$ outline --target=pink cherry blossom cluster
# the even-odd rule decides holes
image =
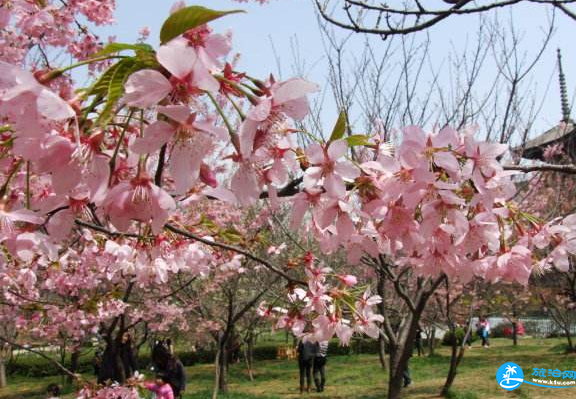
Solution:
[[[100,389],[89,387],[83,388],[79,393],[77,399],[116,399],[120,398],[125,399],[141,399],[137,389],[133,387],[129,387],[118,385],[114,385]]]
[[[260,316],[274,320],[274,328],[290,330],[298,338],[315,342],[328,340],[336,335],[343,345],[348,345],[354,333],[364,334],[375,339],[381,334],[378,324],[383,321],[383,316],[375,313],[373,307],[383,300],[380,296],[371,294],[369,287],[361,292],[355,287],[358,282],[356,277],[352,275],[336,275],[331,268],[316,262],[313,254],[309,253],[303,258],[307,280],[307,287],[294,287],[288,295],[288,308],[268,305],[264,302],[259,305],[258,312]]]
[[[310,109],[307,97],[320,87],[300,77],[278,82],[273,76],[263,81],[235,68],[231,33],[218,34],[206,25],[194,27],[166,41],[156,51],[142,43],[124,48],[135,56],[114,52],[82,63],[101,62],[104,57],[113,64],[92,87],[76,91],[64,74],[69,68],[31,72],[21,65],[22,57],[2,56],[0,67],[0,168],[4,180],[0,188],[0,300],[20,310],[19,325],[54,341],[63,332],[79,341],[97,332],[100,325],[124,317],[130,324],[145,320],[155,330],[186,329],[187,307],[179,307],[171,287],[175,280],[212,277],[215,285],[248,270],[245,263],[248,258],[283,276],[288,274],[261,258],[250,256],[251,240],[272,211],[291,207],[293,229],[305,228],[325,256],[344,250],[351,265],[380,255],[423,276],[445,274],[464,283],[477,276],[491,281],[514,280],[526,285],[534,266],[566,268],[567,256],[576,252],[575,215],[545,223],[531,216],[511,201],[516,187],[498,161],[507,146],[476,141],[473,128],[461,132],[448,128],[427,132],[418,127],[407,127],[395,148],[377,136],[344,136],[344,129],[336,129],[326,143],[293,124],[304,120]],[[382,300],[358,283],[354,269],[339,276],[309,253],[303,261],[307,283],[291,288],[286,308],[261,306],[262,315],[276,315],[276,328],[287,328],[304,339],[325,340],[335,335],[347,344],[354,332],[378,337],[381,318],[372,308]],[[0,19],[5,25],[0,41],[14,34],[21,40],[50,40],[53,46],[73,22],[54,23],[65,14],[60,6],[21,0],[1,5]],[[110,21],[111,1],[68,1],[68,7],[98,24]],[[73,51],[83,59],[94,48],[88,38]],[[264,197],[270,201],[267,210],[249,213]],[[274,245],[267,257],[273,259],[283,251]],[[297,138],[302,132],[309,144],[300,149]],[[184,4],[176,4],[172,12],[182,10]],[[61,38],[63,47],[72,43]]]
[[[91,33],[86,22],[96,25],[107,25],[113,23],[113,15],[115,8],[115,0],[71,0],[67,1],[41,0],[36,1],[26,0],[4,0],[0,6],[0,61],[9,62],[15,64],[26,64],[29,60],[29,56],[39,48],[45,57],[53,49],[63,49],[78,59],[83,59],[102,47],[97,38]]]
[[[514,281],[527,285],[534,266],[543,271],[552,266],[565,271],[569,266],[568,256],[576,253],[575,214],[544,224],[522,211],[510,200],[516,191],[509,172],[504,171],[498,159],[507,149],[505,145],[476,142],[473,129],[460,132],[447,128],[428,134],[418,127],[409,127],[404,130],[403,140],[391,154],[375,150],[372,159],[359,163],[347,157],[348,145],[344,139],[332,140],[325,144],[313,144],[307,148],[302,192],[294,196],[293,227],[300,225],[307,212],[311,212],[308,227],[316,237],[324,254],[345,248],[350,263],[358,263],[368,257],[383,255],[398,265],[409,266],[421,276],[435,276],[444,273],[451,279],[466,283],[476,276],[494,282],[501,280]],[[328,269],[316,269],[307,265],[308,291],[297,287],[289,296],[289,303],[303,302],[305,306],[276,310],[282,314],[276,324],[277,328],[288,328],[298,335],[309,335],[320,341],[335,334],[346,343],[353,329],[343,313],[358,313],[358,306],[353,306],[350,300],[343,302],[348,311],[328,304],[338,301],[342,293],[338,290],[327,290],[323,284]],[[381,317],[367,312],[354,321],[366,323],[365,334],[377,334],[376,324]],[[311,321],[305,317],[312,309],[318,316]],[[310,334],[303,334],[306,327]]]
[[[332,252],[342,247],[346,248],[349,261],[357,264],[365,254],[375,257],[382,253],[400,264],[412,266],[421,275],[437,275],[444,272],[451,277],[467,281],[476,276],[494,280],[505,279],[527,284],[535,259],[535,243],[532,237],[540,230],[540,224],[509,201],[516,191],[509,172],[504,171],[497,158],[508,149],[505,145],[476,142],[473,129],[461,133],[449,128],[427,134],[417,126],[404,129],[403,141],[395,149],[393,154],[375,153],[372,160],[355,164],[346,158],[347,148],[345,140],[339,139],[324,145],[314,144],[305,151],[309,165],[304,174],[304,191],[295,196],[293,211],[294,225],[299,225],[307,211],[311,211],[312,221],[310,226],[325,252]],[[575,251],[570,219],[563,224],[560,220],[552,221],[554,240],[539,241],[539,251],[549,246],[551,251],[564,257]],[[543,230],[550,232],[548,224]]]

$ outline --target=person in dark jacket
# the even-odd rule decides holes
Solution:
[[[316,355],[317,348],[316,344],[308,341],[304,342],[301,341],[298,346],[298,360],[300,379],[300,393],[303,393],[305,389],[304,383],[306,378],[306,392],[310,392],[311,382],[311,375],[314,359]]]
[[[181,398],[185,390],[186,383],[186,379],[184,367],[181,361],[171,354],[169,350],[162,341],[156,343],[152,351],[152,360],[157,371],[166,374],[167,381],[172,388],[175,398]]]
[[[181,398],[185,390],[186,384],[186,377],[184,367],[182,363],[179,359],[172,355],[170,355],[167,361],[165,371],[168,381],[172,388],[174,393],[174,398]]]
[[[328,341],[324,341],[316,343],[316,354],[314,359],[313,368],[313,372],[314,380],[317,392],[323,392],[325,385],[326,381],[325,370],[325,366],[327,361]]]

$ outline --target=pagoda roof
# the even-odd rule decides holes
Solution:
[[[559,143],[564,143],[569,140],[576,138],[576,127],[573,121],[566,123],[562,123],[550,129],[544,133],[526,142],[525,145],[515,148],[514,151],[520,154],[522,158],[531,159],[536,159],[543,160],[543,153],[546,147]]]

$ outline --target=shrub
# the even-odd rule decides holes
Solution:
[[[448,330],[444,335],[442,339],[442,346],[452,346],[454,338],[452,331]],[[455,331],[455,335],[457,340],[457,345],[461,345],[466,333],[466,329],[462,327],[457,327]],[[475,332],[471,330],[470,337],[470,341],[473,342],[477,340],[478,338]]]
[[[513,333],[512,324],[510,323],[502,323],[492,329],[490,335],[495,338],[512,338]],[[526,334],[526,330],[522,322],[517,322],[517,336],[522,336]]]
[[[58,375],[59,371],[47,360],[34,355],[27,355],[17,359],[16,361],[9,364],[7,370],[10,374],[14,374],[31,377],[44,377]],[[348,347],[339,346],[338,341],[331,341],[329,344],[329,355],[372,354],[378,353],[378,342],[374,340],[364,339],[354,339]],[[213,362],[216,354],[215,350],[206,350],[201,348],[193,352],[191,351],[180,351],[176,354],[182,362],[184,366],[191,366],[198,363],[204,364]],[[275,342],[274,344],[263,344],[255,347],[253,352],[254,360],[259,361],[276,359],[278,346]],[[93,353],[88,356],[80,357],[78,373],[91,373],[93,370]],[[149,353],[141,353],[138,357],[138,365],[141,370],[147,370],[151,365],[151,357]],[[69,360],[66,360],[65,367],[70,367]]]

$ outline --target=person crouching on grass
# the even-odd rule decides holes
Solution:
[[[142,383],[143,387],[156,394],[156,399],[175,399],[174,393],[172,388],[168,382],[168,376],[164,373],[161,372],[156,375],[156,379],[154,383]]]
[[[51,383],[47,388],[48,399],[60,399],[60,395],[61,391],[59,385],[55,384],[56,383]]]

